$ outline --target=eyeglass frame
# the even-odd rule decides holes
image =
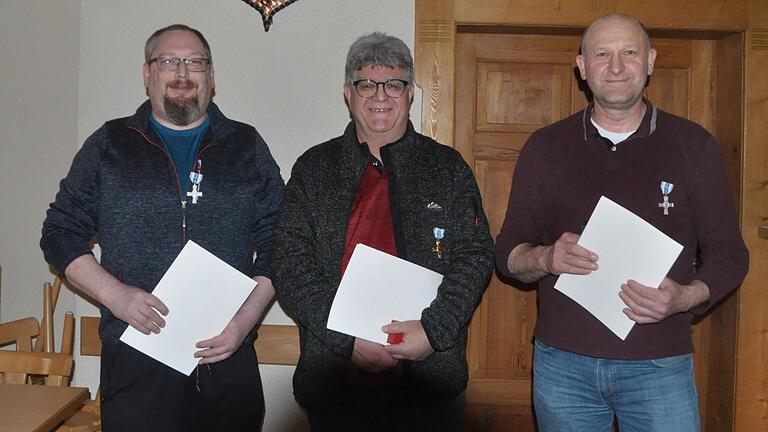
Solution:
[[[148,60],[146,64],[157,63],[159,70],[168,72],[177,71],[179,66],[183,63],[188,71],[193,72],[206,72],[210,68],[211,64],[210,60],[204,57],[192,57],[188,58],[170,57],[159,56]],[[171,69],[164,70],[161,66],[160,60],[173,60],[175,64],[175,68]],[[196,70],[190,69],[190,61],[201,61],[205,64],[205,68],[201,70]]]
[[[354,88],[359,97],[368,98],[375,97],[378,91],[380,85],[383,87],[385,95],[392,98],[398,98],[402,96],[405,92],[408,86],[411,82],[406,80],[393,78],[387,80],[383,82],[379,82],[371,79],[366,78],[353,81],[351,84]],[[372,95],[368,96],[363,96],[358,89],[357,84],[364,81],[376,84],[376,87]],[[387,89],[386,84],[392,81],[403,83],[403,92],[396,96],[389,94],[386,89]]]

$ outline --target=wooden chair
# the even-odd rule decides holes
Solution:
[[[64,387],[68,385],[73,369],[74,362],[71,354],[36,352],[24,352],[0,351],[0,383],[19,384],[31,384],[33,378],[43,376],[45,385]],[[70,432],[84,432],[100,430],[100,422],[99,429],[71,429]]]
[[[29,384],[32,376],[46,376],[46,385],[65,386],[71,376],[73,367],[73,360],[71,355],[56,353],[45,353],[0,351],[0,383],[23,384]]]
[[[95,399],[87,401],[78,412],[57,429],[57,432],[95,432],[101,430],[100,404],[100,392],[97,391]],[[84,316],[80,318],[80,355],[99,356],[101,352],[101,341],[98,334],[98,329],[100,321],[100,317],[94,317]],[[64,347],[64,340],[61,346]]]
[[[16,351],[32,351],[32,339],[39,335],[39,327],[38,320],[32,316],[27,318],[21,319],[5,323],[0,323],[0,346],[12,344],[16,344]]]

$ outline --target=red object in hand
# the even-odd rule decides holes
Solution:
[[[403,333],[389,333],[387,339],[387,343],[390,344],[398,344],[402,342],[403,340]],[[395,323],[399,321],[393,320],[392,319],[391,323]]]

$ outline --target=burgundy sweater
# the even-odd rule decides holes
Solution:
[[[708,132],[695,123],[659,110],[646,101],[647,110],[639,129],[629,138],[615,146],[600,136],[590,121],[591,107],[534,133],[525,144],[516,167],[505,220],[497,238],[496,253],[497,266],[501,273],[510,276],[506,263],[510,251],[519,244],[551,245],[565,232],[581,233],[600,196],[604,195],[641,217],[683,245],[684,249],[667,276],[684,285],[695,279],[705,282],[711,291],[711,300],[693,312],[703,313],[735,289],[742,282],[748,267],[748,253],[740,235],[737,215],[718,144]],[[693,314],[689,312],[676,314],[659,323],[635,326],[623,342],[588,312],[568,297],[553,288],[558,276],[549,274],[538,281],[538,319],[534,335],[545,343],[572,352],[596,357],[620,359],[650,359],[693,352],[690,324]],[[675,184],[668,200],[674,204],[667,216],[659,205],[664,200],[660,187],[662,181]],[[700,264],[697,269],[693,264],[698,256]]]

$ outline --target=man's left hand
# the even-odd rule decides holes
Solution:
[[[194,356],[201,359],[199,364],[215,363],[229,358],[241,345],[249,330],[240,326],[236,319],[232,319],[220,334],[210,339],[199,342],[194,346],[205,349],[195,352]]]
[[[425,359],[434,352],[430,344],[420,321],[416,320],[409,321],[397,322],[383,326],[382,329],[386,334],[397,333],[403,333],[402,342],[398,344],[383,346],[395,359],[417,361],[421,361]]]
[[[630,280],[621,286],[620,297],[628,307],[624,312],[628,317],[639,324],[646,324],[659,322],[676,313],[687,311],[709,299],[709,288],[702,282],[697,280],[688,285],[682,285],[665,277],[658,289],[640,284],[634,280]]]

